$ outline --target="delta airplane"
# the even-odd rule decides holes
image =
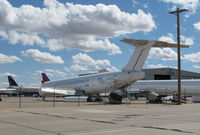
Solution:
[[[16,89],[8,88],[0,88],[0,95],[5,95],[12,96],[10,95],[15,96],[17,95]]]
[[[133,83],[144,78],[145,74],[142,70],[143,65],[149,53],[151,47],[177,47],[177,44],[168,43],[159,41],[138,40],[128,39],[123,39],[122,42],[135,46],[135,49],[127,65],[125,65],[121,71],[122,72],[110,72],[102,73],[74,78],[70,79],[54,81],[50,81],[46,82],[41,85],[40,94],[43,96],[50,93],[54,93],[58,88],[58,90],[67,91],[74,91],[79,95],[86,95],[90,96],[87,98],[91,98],[94,95],[99,95],[99,93],[110,92],[109,100],[114,101],[121,103],[122,98],[118,98],[117,94],[113,94],[114,91],[120,90],[124,93],[128,92],[127,91],[128,86],[129,86]],[[185,45],[181,45],[182,48],[187,48],[190,46]]]
[[[68,91],[61,89],[55,89],[53,93],[51,92],[47,93],[46,91],[45,95],[42,95],[44,101],[45,99],[45,97],[48,96],[67,96],[65,95],[69,96],[73,96],[77,94],[76,93],[74,90],[69,91],[71,90],[66,90]],[[45,73],[41,73],[42,78],[42,82],[41,80],[42,84],[47,82],[50,81],[50,80]]]
[[[8,89],[14,89],[16,93],[19,93],[25,95],[34,95],[35,93],[36,96],[39,95],[39,91],[40,87],[29,87],[19,86],[16,82],[12,77],[13,76],[8,76],[8,79],[9,85]]]

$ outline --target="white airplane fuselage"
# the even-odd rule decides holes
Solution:
[[[38,94],[40,89],[40,87],[31,87],[17,86],[10,86],[7,88],[14,89],[15,89],[16,92],[27,93],[33,93]]]
[[[83,91],[86,95],[90,95],[91,94],[105,92],[105,90],[108,92],[110,92],[118,90],[126,86],[131,84],[139,79],[143,79],[145,75],[144,76],[144,72],[138,72],[132,71],[126,72],[122,71],[124,72],[103,73],[95,75],[90,75],[76,78],[49,82],[44,83],[41,87],[40,94],[43,95],[50,93],[51,93],[55,90],[64,90],[68,91],[73,90],[78,90]]]
[[[135,89],[148,90],[155,92],[160,95],[162,96],[173,95],[174,92],[177,92],[177,82],[178,84],[177,80],[142,80],[135,82],[131,87],[131,89]],[[200,94],[200,79],[187,79],[185,80],[181,80],[181,94],[185,96],[190,96]]]

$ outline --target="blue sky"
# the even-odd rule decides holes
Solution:
[[[185,8],[190,11],[182,13],[180,18],[181,22],[181,43],[191,45],[190,49],[181,49],[182,63],[182,69],[200,73],[200,20],[199,16],[200,8],[200,0],[135,0],[126,0],[126,2],[122,0],[67,0],[36,0],[32,1],[22,0],[18,1],[14,0],[0,0],[0,85],[4,86],[8,85],[7,80],[7,75],[12,75],[20,85],[40,85],[41,79],[40,72],[46,72],[50,79],[54,80],[74,77],[86,70],[102,69],[106,69],[110,71],[119,71],[128,61],[134,49],[133,47],[120,42],[121,39],[126,38],[167,41],[166,42],[176,43],[176,16],[168,13],[177,9],[175,8]],[[177,57],[176,49],[164,48],[155,48],[151,50],[143,68],[170,67],[177,67],[176,57]]]

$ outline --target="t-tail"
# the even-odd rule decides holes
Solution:
[[[126,39],[122,39],[124,40],[120,40],[123,42],[131,45],[136,47],[133,54],[132,55],[127,65],[124,66],[126,67],[123,67],[122,71],[134,71],[139,72],[141,71],[145,61],[149,53],[151,47],[177,47],[177,44],[170,43],[159,41],[154,41],[142,40]],[[187,45],[180,45],[181,48],[189,48],[189,46]]]
[[[13,76],[8,76],[8,80],[9,84],[10,87],[17,86],[18,86],[18,85],[12,77]]]
[[[44,73],[40,74],[42,75],[42,83],[44,83],[50,81],[46,74]]]

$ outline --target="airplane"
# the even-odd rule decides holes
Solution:
[[[65,95],[69,96],[73,96],[76,95],[76,92],[73,90],[70,91],[69,89],[68,91],[61,89],[55,89],[54,92],[45,93],[45,95],[42,95],[43,101],[45,101],[45,97],[48,96],[67,96]],[[41,73],[42,78],[41,83],[42,81],[42,84],[47,82],[50,81],[50,80],[45,73]]]
[[[177,92],[177,80],[141,80],[137,81],[133,84],[132,85],[130,89],[134,89],[147,90],[154,92],[158,94],[162,97],[172,95],[176,92]],[[199,95],[200,93],[200,79],[185,79],[181,80],[181,95],[187,97],[191,96],[190,97],[194,95]]]
[[[11,89],[15,89],[15,91],[19,94],[21,94],[27,96],[34,96],[32,95],[38,96],[39,95],[39,91],[40,87],[29,87],[19,86],[16,82],[12,77],[13,76],[8,76],[9,87],[7,88]]]
[[[42,84],[39,93],[43,96],[50,93],[54,93],[56,89],[63,91],[75,91],[77,95],[88,95],[88,98],[90,98],[94,95],[99,95],[99,93],[107,92],[111,92],[109,96],[109,99],[117,103],[121,103],[122,99],[116,94],[112,93],[120,89],[123,93],[127,93],[127,88],[133,83],[144,78],[145,74],[142,70],[143,65],[149,53],[151,47],[177,47],[177,44],[168,43],[159,41],[138,40],[130,39],[124,39],[120,41],[136,47],[127,65],[126,64],[120,72],[110,72],[95,74],[94,75],[82,76],[75,78],[68,79],[55,81],[49,81],[45,83]],[[180,47],[184,48],[188,48],[190,46],[186,45],[180,45]]]
[[[112,93],[111,96],[113,95],[117,95],[118,99],[121,98],[119,99],[126,98],[128,94],[129,96],[129,100],[134,100],[139,96],[145,96],[149,102],[154,103],[162,103],[161,98],[157,93],[149,91],[150,90],[143,90],[135,89],[133,90],[128,90],[127,93],[123,93],[119,90],[115,92]],[[44,94],[47,96],[72,96],[76,96],[76,92],[74,90],[70,91],[61,90],[55,89],[55,91],[54,93],[50,93],[47,95],[47,93]],[[94,74],[98,74],[100,71],[100,73],[105,72],[109,72],[105,69],[101,69],[103,70],[92,70],[96,72],[93,73],[81,74],[78,76],[84,76]],[[90,97],[92,98],[86,100],[89,102],[96,102],[103,101],[103,99],[95,97]],[[50,80],[45,73],[41,73],[42,77],[42,81],[40,82],[44,83]],[[119,102],[116,102],[116,101],[109,98],[109,102],[115,104]],[[111,94],[109,93],[101,93],[100,96],[105,96]],[[43,96],[43,101],[45,101],[45,96]]]
[[[0,88],[0,97],[2,95],[15,96],[17,95],[16,89],[8,88]],[[1,99],[0,98],[0,100],[1,100]]]

